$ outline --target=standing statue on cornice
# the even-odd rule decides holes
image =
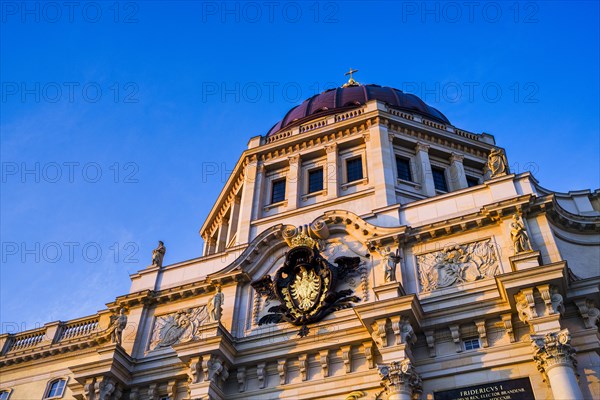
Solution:
[[[527,233],[523,222],[521,218],[514,214],[510,225],[511,229],[510,233],[514,248],[515,255],[521,253],[525,252],[532,251],[530,240]]]
[[[166,252],[166,247],[165,247],[163,242],[159,240],[158,245],[158,247],[152,251],[152,265],[157,267],[162,268],[163,260],[164,256]]]
[[[396,282],[396,267],[400,261],[399,248],[397,249],[395,253],[391,251],[389,246],[384,249],[380,249],[379,252],[383,258],[384,268],[384,279],[386,283],[392,282]]]
[[[207,308],[210,322],[216,322],[221,319],[222,311],[222,306],[224,302],[224,294],[223,294],[220,286],[217,286],[217,293],[208,301]]]
[[[111,339],[112,343],[116,343],[120,345],[122,344],[122,333],[126,327],[127,323],[127,316],[124,314],[125,310],[121,308],[118,315],[111,316],[111,325],[109,329],[111,329]]]
[[[507,159],[503,149],[493,148],[490,152],[486,166],[490,173],[490,178],[494,178],[503,175],[507,174],[509,172]]]

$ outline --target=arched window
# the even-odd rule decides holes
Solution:
[[[12,390],[1,390],[0,393],[0,400],[8,400],[11,394]]]
[[[64,391],[66,384],[66,379],[59,378],[61,379],[56,379],[50,382],[48,385],[44,399],[48,399],[61,398],[63,397]]]

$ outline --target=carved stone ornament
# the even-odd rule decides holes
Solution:
[[[171,346],[177,343],[189,341],[197,339],[197,330],[203,324],[209,321],[209,316],[206,305],[200,307],[185,309],[165,315],[157,317],[153,328],[149,350],[159,349]]]
[[[525,226],[521,218],[515,214],[512,218],[510,225],[511,230],[510,231],[511,239],[513,243],[514,250],[514,254],[516,255],[521,253],[533,251],[529,237],[526,231]]]
[[[508,164],[506,156],[503,150],[497,148],[493,148],[490,152],[489,156],[487,161],[486,168],[490,173],[490,178],[494,178],[509,173]]]
[[[422,392],[422,381],[409,359],[407,358],[399,362],[392,362],[388,365],[378,365],[379,374],[381,378],[381,384],[384,388],[388,396],[401,393],[410,393],[412,398],[417,398]]]
[[[448,246],[442,250],[416,256],[422,292],[429,292],[440,288],[444,288],[495,276],[499,269],[498,257],[491,240],[485,240],[462,245]]]
[[[155,248],[152,252],[152,265],[161,268],[163,263],[164,256],[166,252],[166,247],[165,247],[163,242],[159,240],[157,248]]]
[[[316,246],[311,248],[304,245],[299,245],[288,252],[283,266],[278,270],[273,278],[269,274],[252,283],[253,288],[260,294],[270,299],[277,299],[281,304],[268,308],[269,313],[259,320],[259,325],[284,321],[300,326],[299,336],[303,337],[307,335],[309,331],[307,325],[318,321],[334,311],[351,307],[353,302],[361,301],[358,297],[353,295],[353,291],[349,289],[336,291],[338,285],[348,273],[354,272],[359,268],[360,262],[359,257],[339,257],[335,259],[336,267],[321,256]]]
[[[571,337],[569,332],[566,328],[558,332],[549,333],[545,335],[531,335],[532,345],[534,349],[534,359],[538,366],[538,370],[546,376],[548,369],[554,366],[559,365],[568,366],[576,371],[577,363],[575,353],[575,349],[570,345]]]

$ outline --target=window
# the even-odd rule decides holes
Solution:
[[[448,189],[444,170],[439,168],[432,168],[432,172],[434,183],[435,189],[439,191],[448,192]]]
[[[399,157],[396,157],[396,163],[398,179],[404,180],[407,181],[412,181],[411,171],[410,166],[410,160]]]
[[[279,180],[273,181],[272,185],[271,202],[272,204],[281,202],[285,200],[286,183],[285,179],[281,179]]]
[[[472,350],[479,349],[481,346],[478,338],[470,338],[472,339],[467,339],[463,340],[465,350]]]
[[[51,382],[50,383],[48,387],[46,395],[45,394],[44,399],[59,398],[63,396],[65,387],[66,381],[65,379],[58,379]]]
[[[308,172],[308,193],[312,193],[317,192],[323,190],[323,168],[318,168]]]
[[[471,187],[479,185],[479,179],[474,177],[468,176],[466,177],[467,183],[467,187]]]
[[[8,400],[10,396],[11,392],[12,391],[7,390],[4,390],[0,391],[0,400]]]
[[[363,179],[362,157],[355,157],[357,158],[347,159],[346,164],[347,182],[351,182]]]

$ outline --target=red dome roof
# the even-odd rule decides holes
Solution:
[[[389,106],[400,110],[418,114],[429,119],[445,124],[450,124],[449,120],[438,110],[429,106],[418,97],[390,87],[384,87],[372,84],[334,88],[313,96],[297,106],[289,110],[282,120],[275,124],[269,131],[267,136],[277,132],[317,117],[339,112],[343,110],[359,107],[371,100],[380,100]]]

